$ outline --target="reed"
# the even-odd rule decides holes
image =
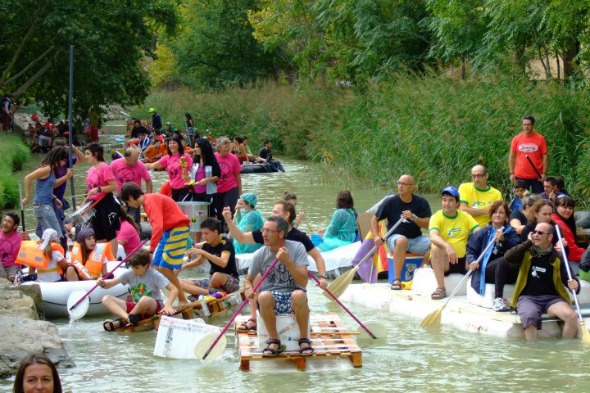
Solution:
[[[391,188],[400,174],[410,172],[417,178],[422,192],[437,192],[443,186],[468,181],[470,168],[479,162],[488,167],[491,183],[507,194],[511,191],[508,176],[508,154],[511,138],[521,131],[521,116],[531,114],[537,118],[536,129],[546,137],[550,151],[550,174],[563,176],[570,191],[579,199],[590,200],[590,190],[584,186],[590,179],[590,164],[588,132],[590,121],[586,106],[590,93],[555,81],[537,82],[522,78],[500,76],[468,81],[459,81],[435,75],[418,76],[394,75],[387,80],[372,84],[361,92],[318,84],[304,86],[295,86],[276,83],[258,83],[246,88],[229,88],[223,91],[198,92],[185,88],[172,91],[156,91],[148,98],[144,107],[133,114],[147,118],[146,108],[155,106],[166,121],[182,125],[184,111],[191,112],[201,133],[208,129],[214,135],[249,135],[251,149],[255,152],[266,138],[273,140],[275,152],[293,157],[321,161],[339,177],[358,177]]]
[[[18,179],[14,177],[13,172],[22,169],[23,164],[29,159],[31,155],[28,147],[22,139],[22,138],[16,135],[9,135],[4,133],[0,135],[0,157],[3,157],[0,161],[0,205],[4,208],[14,208],[19,206]]]

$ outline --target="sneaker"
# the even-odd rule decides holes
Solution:
[[[498,297],[494,300],[493,305],[492,307],[494,311],[499,312],[508,312],[509,310],[506,299]]]

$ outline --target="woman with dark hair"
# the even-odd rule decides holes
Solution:
[[[159,170],[165,169],[168,173],[172,190],[172,199],[177,202],[187,201],[192,201],[192,190],[187,189],[187,184],[190,180],[190,172],[193,165],[193,161],[189,154],[185,153],[181,135],[175,135],[169,139],[167,146],[167,155],[163,157],[153,164],[146,164],[146,168],[150,169]]]
[[[232,218],[235,213],[235,207],[238,199],[242,192],[241,175],[241,166],[237,157],[230,152],[231,144],[229,138],[221,137],[217,143],[217,151],[215,157],[219,165],[221,173],[220,179],[217,183],[217,204],[216,211],[217,217],[220,221],[225,222],[222,213],[224,207],[230,207]]]
[[[115,260],[116,249],[111,249],[111,243],[105,243],[97,244],[95,237],[95,233],[90,227],[83,227],[76,236],[76,241],[73,246],[70,258],[70,263],[67,268],[64,277],[69,281],[77,281],[95,279],[101,276],[107,276],[107,262]]]
[[[52,393],[61,393],[63,392],[60,378],[56,368],[52,361],[45,354],[29,354],[22,360],[17,372],[13,387],[13,393],[27,393],[31,392]]]
[[[195,157],[193,167],[195,183],[193,201],[209,202],[209,217],[213,217],[215,213],[215,209],[217,194],[217,182],[221,176],[221,171],[218,163],[215,157],[212,146],[208,140],[204,138],[198,138],[195,142]]]
[[[336,210],[333,214],[330,223],[326,228],[319,231],[319,234],[324,238],[318,247],[322,251],[326,251],[349,244],[354,242],[356,238],[357,222],[357,214],[354,209],[354,203],[350,191],[340,191],[337,197],[336,204]]]
[[[510,224],[516,231],[520,235],[528,222],[527,215],[529,215],[532,207],[537,200],[539,200],[539,196],[537,194],[533,194],[527,195],[526,191],[522,199],[519,210],[513,211],[510,215]]]
[[[558,225],[563,238],[568,246],[566,250],[567,254],[566,254],[569,262],[580,262],[585,250],[576,244],[576,225],[574,217],[574,213],[575,201],[570,196],[564,195],[557,196],[555,211],[551,217],[557,227]],[[573,273],[578,273],[578,263],[571,263]],[[558,234],[553,234],[556,239]]]
[[[489,206],[489,213],[490,221],[488,225],[468,238],[466,258],[470,270],[474,270],[471,280],[471,286],[479,295],[485,295],[485,283],[495,283],[495,300],[493,305],[494,311],[509,311],[508,304],[503,297],[503,288],[506,283],[515,283],[518,274],[519,266],[508,264],[503,257],[506,251],[520,243],[520,238],[515,229],[508,224],[510,209],[507,203],[502,201],[496,201]],[[475,262],[485,250],[488,244],[493,241],[495,245],[487,250],[480,262]]]
[[[195,146],[195,139],[199,137],[198,133],[195,127],[195,123],[190,113],[186,111],[185,116],[185,125],[186,135],[188,136],[189,140],[189,146],[192,148],[196,147]]]
[[[117,238],[118,244],[122,246],[124,250],[126,255],[128,255],[133,251],[140,246],[141,242],[140,237],[140,229],[134,219],[129,215],[127,213],[125,209],[121,208],[120,215],[121,227],[117,232]]]
[[[104,160],[104,151],[102,145],[96,142],[88,144],[85,148],[85,157],[90,165],[86,179],[86,183],[88,192],[85,202],[89,201],[96,202],[94,208],[96,213],[92,220],[92,225],[97,243],[110,242],[112,250],[117,250],[118,246],[116,235],[116,231],[120,229],[120,222],[119,218],[121,205],[113,194],[116,190],[116,181],[110,166]]]
[[[57,200],[53,193],[54,186],[58,180],[54,174],[54,170],[59,167],[65,165],[68,159],[68,153],[65,147],[61,146],[57,146],[50,151],[42,161],[37,169],[25,176],[24,183],[25,198],[22,201],[23,206],[27,205],[30,199],[31,181],[36,180],[36,193],[33,200],[34,206],[34,213],[37,219],[38,223],[36,234],[40,238],[44,230],[50,228],[54,229],[60,238],[63,236],[62,229],[54,209],[54,202],[61,206],[61,201]],[[65,174],[65,178],[71,177],[71,174]]]

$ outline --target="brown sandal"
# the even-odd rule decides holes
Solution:
[[[257,329],[257,323],[255,319],[251,318],[244,322],[240,325],[237,328],[238,331],[254,331],[254,333]]]

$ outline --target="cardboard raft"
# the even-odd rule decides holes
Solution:
[[[263,357],[261,348],[267,347],[255,332],[237,330],[238,325],[247,320],[248,316],[242,316],[236,320],[236,335],[240,361],[240,371],[246,371],[250,370],[250,361],[270,360],[294,363],[298,370],[305,371],[308,359],[321,358],[348,358],[354,367],[362,367],[362,350],[357,344],[354,336],[359,333],[346,330],[336,313],[328,313],[320,315],[310,315],[310,337],[315,353],[311,356],[301,356],[297,350],[291,350],[287,349],[276,357]],[[292,315],[278,316],[281,320],[277,322],[277,326],[290,326],[294,328],[284,332],[280,335],[282,340],[287,339],[284,335],[293,334],[294,330],[299,331],[293,316]],[[259,327],[259,333],[263,338],[268,336],[264,330]]]

